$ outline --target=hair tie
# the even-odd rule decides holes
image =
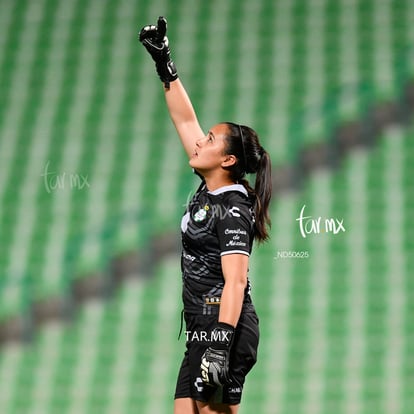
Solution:
[[[262,147],[260,147],[260,149],[259,153],[260,157],[263,157],[266,152],[264,148]]]

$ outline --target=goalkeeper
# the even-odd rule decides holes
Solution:
[[[163,84],[166,102],[171,117],[189,159],[189,164],[201,180],[200,186],[189,203],[181,221],[182,247],[181,263],[183,287],[182,295],[186,328],[186,349],[176,385],[174,414],[238,413],[245,378],[255,363],[259,338],[258,320],[250,294],[250,283],[248,277],[248,264],[254,239],[260,242],[267,240],[270,223],[268,211],[271,195],[271,166],[269,154],[261,147],[256,131],[246,126],[230,122],[224,122],[214,125],[206,134],[202,131],[190,100],[178,76],[176,67],[171,57],[168,39],[166,35],[167,26],[165,18],[160,17],[156,25],[144,26],[139,35],[139,39],[154,60],[157,73]],[[246,179],[246,174],[255,174],[255,183],[253,188]]]

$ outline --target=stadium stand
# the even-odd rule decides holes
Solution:
[[[412,246],[414,189],[406,185],[412,176],[413,128],[405,130],[395,126],[386,132],[373,152],[363,149],[352,154],[337,173],[324,169],[313,175],[305,189],[281,197],[273,207],[272,215],[274,223],[271,244],[257,248],[251,266],[253,293],[261,319],[262,342],[259,362],[248,380],[242,412],[274,413],[305,413],[410,413],[414,398],[414,324],[412,273]],[[84,305],[71,325],[53,324],[42,329],[33,344],[22,348],[10,345],[2,350],[0,362],[1,393],[0,410],[6,413],[128,413],[138,410],[148,412],[169,412],[176,372],[183,349],[184,336],[177,342],[180,309],[179,298],[181,284],[177,257],[172,255],[160,264],[151,283],[140,277],[127,281],[110,302],[94,301]],[[305,238],[299,236],[299,208],[307,204],[309,216],[343,219],[346,232],[310,234]],[[295,259],[288,257],[289,252],[298,255]]]

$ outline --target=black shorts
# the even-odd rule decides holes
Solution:
[[[188,397],[203,402],[213,401],[217,403],[234,404],[240,403],[245,377],[256,362],[259,337],[258,316],[253,312],[242,312],[236,330],[230,356],[230,372],[231,384],[218,387],[207,385],[202,381],[200,370],[201,357],[206,349],[210,344],[208,338],[217,321],[217,315],[185,315],[186,327],[186,351],[179,371],[176,388],[175,398],[184,398]]]

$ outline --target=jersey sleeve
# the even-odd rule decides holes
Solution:
[[[249,209],[245,206],[236,204],[228,206],[225,210],[225,214],[221,214],[216,223],[216,229],[220,247],[220,252],[221,256],[229,254],[233,254],[237,253],[241,254],[250,255],[252,241],[251,237],[252,229],[252,218]]]

